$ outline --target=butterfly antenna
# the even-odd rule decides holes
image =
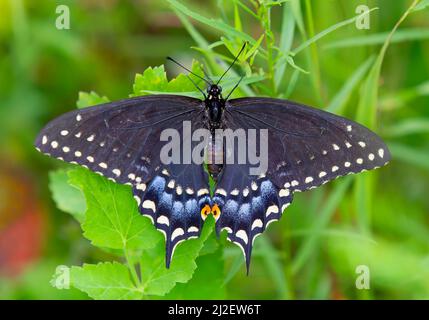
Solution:
[[[213,82],[205,69],[204,65],[202,68],[202,70],[206,78],[209,80],[210,84],[213,84]]]
[[[219,84],[222,79],[226,74],[232,67],[235,63],[240,55],[243,51],[247,43],[248,42],[245,42],[239,52],[235,57],[232,63],[231,64],[223,74],[220,78],[216,84]]]
[[[204,92],[192,79],[188,74],[187,77],[193,84],[202,94],[204,97],[205,100],[207,98]]]
[[[225,99],[225,100],[229,100],[228,99],[230,96],[239,85],[244,77],[244,75],[243,75],[238,82],[229,93]]]
[[[196,74],[189,69],[187,68],[177,61],[170,57],[167,57],[167,60],[169,60],[173,62],[187,71],[191,74],[204,81],[209,85],[211,85],[211,82],[204,78]]]

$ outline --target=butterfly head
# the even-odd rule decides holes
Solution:
[[[207,89],[207,99],[210,100],[221,100],[222,98],[222,87],[216,84],[211,84]]]

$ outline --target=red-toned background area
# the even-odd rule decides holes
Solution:
[[[46,222],[45,217],[37,200],[34,188],[31,180],[25,173],[23,169],[15,168],[2,164],[0,167],[0,225],[0,275],[5,276],[18,276],[25,268],[29,264],[36,261],[41,256],[46,232]]]

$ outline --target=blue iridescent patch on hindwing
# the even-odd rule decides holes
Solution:
[[[237,245],[242,249],[246,263],[247,271],[249,271],[252,250],[255,238],[259,235],[266,229],[271,222],[279,220],[283,212],[292,201],[292,193],[287,189],[278,189],[268,178],[263,177],[253,180],[249,177],[248,179],[238,179],[234,181],[242,181],[242,185],[232,187],[234,184],[227,183],[220,181],[215,191],[213,199],[213,203],[218,205],[221,211],[221,214],[216,224],[216,231],[218,235],[223,230],[227,230],[227,239]],[[228,168],[224,168],[228,174]]]
[[[188,239],[199,237],[203,226],[203,222],[200,214],[201,208],[207,204],[211,206],[211,201],[208,189],[202,188],[185,187],[184,185],[172,178],[165,168],[149,182],[145,188],[139,187],[139,184],[133,186],[133,194],[138,204],[139,210],[143,216],[149,217],[157,229],[163,233],[166,243],[166,267],[169,268],[174,251],[179,243]]]

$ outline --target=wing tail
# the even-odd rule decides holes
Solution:
[[[207,177],[201,166],[192,165],[186,166],[177,165],[162,169],[159,174],[154,177],[147,185],[138,182],[133,188],[133,194],[138,204],[141,214],[150,218],[152,222],[159,231],[163,233],[166,243],[166,267],[169,268],[175,250],[178,244],[185,240],[198,237],[201,233],[203,222],[200,212],[205,205],[212,205],[208,191]],[[197,177],[201,179],[187,179],[188,175]]]
[[[270,180],[265,177],[253,177],[240,174],[240,169],[233,165],[232,166],[226,165],[222,176],[216,188],[213,199],[213,203],[219,206],[221,213],[216,225],[216,230],[218,235],[223,230],[227,230],[227,239],[233,243],[239,246],[243,253],[248,274],[249,270],[252,250],[254,242],[257,236],[264,232],[271,222],[279,220],[284,210],[292,201],[292,193],[287,189],[278,189]]]

